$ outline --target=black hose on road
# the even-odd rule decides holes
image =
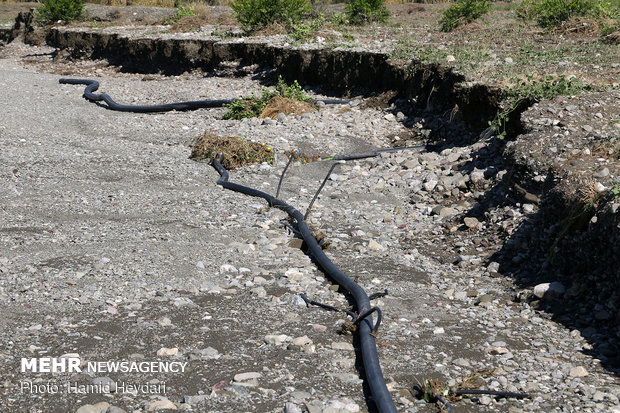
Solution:
[[[181,111],[220,107],[233,103],[233,99],[202,100],[152,105],[130,105],[120,104],[115,101],[107,94],[95,94],[99,87],[99,82],[94,80],[86,79],[61,78],[58,82],[62,84],[86,85],[83,95],[84,98],[93,102],[105,102],[108,109],[117,111],[141,113],[154,112]],[[345,104],[349,102],[348,100],[317,100],[326,104]]]
[[[212,161],[214,167],[221,176],[216,183],[227,189],[247,195],[265,199],[270,206],[278,208],[284,211],[296,221],[299,231],[307,246],[310,253],[325,272],[352,295],[355,301],[357,309],[357,314],[365,315],[360,321],[357,331],[359,339],[366,380],[372,394],[374,403],[380,413],[393,413],[397,411],[387,387],[380,367],[375,338],[372,334],[373,330],[373,317],[365,314],[372,310],[369,298],[365,291],[356,283],[337,268],[325,254],[317,242],[304,220],[303,214],[292,206],[262,191],[228,181],[229,175],[227,171],[221,164],[222,157],[218,157]]]
[[[80,84],[87,85],[82,96],[89,101],[96,102],[104,101],[107,104],[109,109],[118,111],[144,113],[147,112],[164,112],[176,110],[178,111],[193,110],[201,108],[209,108],[220,107],[226,104],[232,103],[232,99],[211,100],[191,101],[154,105],[126,105],[117,103],[108,95],[104,93],[100,94],[93,93],[99,88],[99,82],[87,79],[77,79],[61,78],[58,83],[65,84]]]

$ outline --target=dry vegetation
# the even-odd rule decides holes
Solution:
[[[192,148],[192,152],[190,158],[197,161],[207,159],[214,159],[217,155],[222,154],[223,158],[222,165],[227,169],[235,169],[248,164],[265,162],[269,163],[273,163],[274,159],[274,154],[272,148],[263,143],[248,142],[239,137],[219,137],[208,131],[197,138]]]

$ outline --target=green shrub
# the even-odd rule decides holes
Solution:
[[[224,105],[229,109],[222,119],[228,119],[239,120],[245,118],[258,117],[264,110],[268,103],[273,97],[278,96],[285,98],[301,101],[308,101],[310,98],[296,80],[292,85],[286,84],[280,76],[274,90],[263,90],[260,97],[253,95],[244,97],[240,99],[233,99],[232,104]]]
[[[305,22],[303,21],[298,23],[294,22],[289,22],[289,29],[290,37],[297,41],[305,41],[316,34],[317,31],[324,25],[325,21],[325,16],[321,13],[314,19],[309,22]]]
[[[517,15],[526,20],[535,20],[538,25],[543,28],[550,29],[558,27],[563,23],[574,17],[590,17],[598,19],[612,19],[617,21],[620,14],[620,7],[617,2],[613,5],[611,2],[595,0],[524,0],[517,11]]]
[[[41,0],[41,6],[38,7],[35,14],[37,20],[43,23],[52,23],[60,20],[61,21],[68,22],[85,17],[85,13],[83,0]]]
[[[361,25],[375,21],[378,22],[386,22],[390,16],[390,12],[385,5],[385,0],[348,0],[345,9],[346,14],[349,24]]]
[[[241,24],[243,29],[247,31],[255,31],[268,25],[275,22],[287,24],[291,22],[295,23],[301,20],[303,16],[309,13],[311,7],[307,0],[234,0],[230,5],[233,11],[234,16]]]
[[[331,17],[331,23],[336,26],[342,26],[347,25],[350,23],[348,18],[346,14],[344,13],[334,13]]]
[[[447,32],[451,31],[464,23],[470,23],[482,16],[490,11],[491,7],[489,0],[458,0],[445,10],[439,23],[441,31]]]

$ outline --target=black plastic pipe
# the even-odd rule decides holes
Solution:
[[[221,164],[221,156],[213,160],[213,166],[221,176],[216,183],[227,189],[247,195],[265,199],[270,206],[278,208],[284,211],[296,221],[300,233],[307,246],[310,253],[325,272],[335,281],[352,295],[355,301],[358,314],[364,314],[371,310],[369,297],[361,287],[337,268],[325,254],[317,242],[304,220],[303,214],[292,206],[264,192],[238,184],[229,182],[229,175],[227,171]],[[393,413],[397,411],[387,387],[380,367],[375,338],[370,334],[373,330],[373,316],[366,316],[359,322],[358,333],[366,381],[370,389],[375,405],[380,413]]]
[[[232,103],[232,99],[211,100],[191,101],[154,105],[126,105],[117,103],[108,95],[104,93],[100,94],[93,93],[99,88],[99,82],[87,79],[77,79],[61,78],[58,83],[65,84],[80,84],[87,85],[82,96],[89,101],[98,102],[103,101],[107,104],[109,109],[118,111],[143,113],[148,112],[164,112],[176,110],[178,111],[193,110],[201,108],[209,108],[220,107],[226,104]]]
[[[117,111],[141,113],[154,112],[181,111],[220,107],[232,103],[234,99],[203,100],[172,103],[153,105],[130,105],[120,104],[115,101],[107,94],[95,94],[99,87],[99,82],[94,80],[86,79],[60,78],[59,82],[60,84],[86,85],[83,95],[84,98],[93,102],[105,102],[108,109]],[[349,102],[348,100],[318,100],[326,104],[345,104]]]

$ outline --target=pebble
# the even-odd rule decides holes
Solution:
[[[472,217],[465,217],[464,219],[464,223],[467,228],[473,229],[477,228],[481,225],[479,221],[476,218]]]
[[[177,356],[179,352],[178,348],[169,348],[161,347],[157,352],[157,356],[164,357],[172,357]]]
[[[290,342],[294,339],[293,338],[287,335],[281,334],[283,335],[267,335],[264,337],[264,341],[266,344],[275,345],[281,345],[286,342]]]
[[[335,350],[340,350],[351,351],[355,350],[352,344],[348,342],[332,342],[330,345],[331,348]]]
[[[165,399],[157,400],[149,404],[147,410],[149,412],[160,410],[178,410],[175,404],[168,399],[164,398]]]
[[[570,369],[569,375],[572,377],[584,377],[588,375],[588,374],[587,370],[583,367],[581,366],[577,366],[579,367],[574,367]]]
[[[105,402],[100,402],[93,405],[88,404],[82,406],[76,410],[76,413],[106,413],[110,407],[109,403]]]

